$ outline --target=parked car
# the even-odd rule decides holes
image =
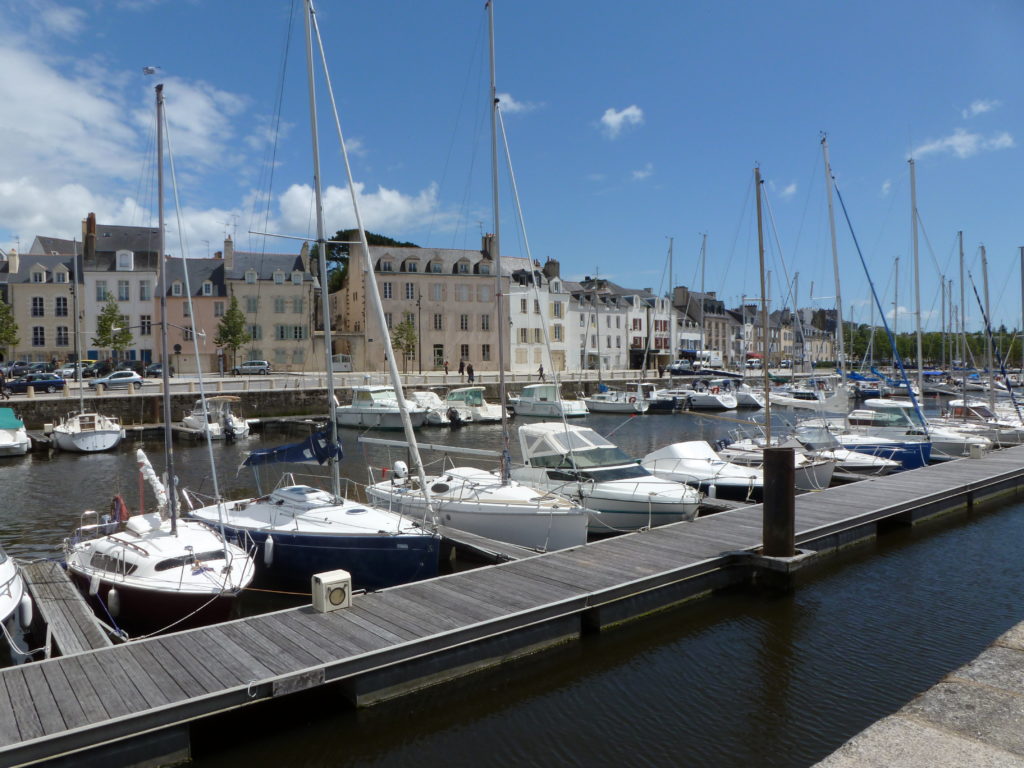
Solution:
[[[56,370],[55,373],[65,379],[72,380],[76,378],[77,373],[85,368],[85,364],[72,362],[73,363],[67,363]]]
[[[26,373],[49,373],[54,371],[54,365],[49,362],[38,362],[29,364]]]
[[[37,392],[54,393],[64,388],[66,381],[55,373],[30,373],[8,382],[6,387],[10,393],[26,393],[30,385]]]
[[[83,370],[83,377],[93,377],[104,376],[108,374],[113,370],[111,364],[101,361],[96,361],[86,366]]]
[[[162,377],[163,370],[161,361],[149,364],[145,369],[144,374],[145,377]],[[173,378],[174,374],[173,366],[171,366],[169,373],[169,377]]]
[[[138,360],[130,360],[124,361],[117,365],[116,370],[120,371],[125,370],[130,370],[142,375],[143,375],[145,368],[145,363]]]
[[[12,379],[23,375],[28,372],[29,363],[25,361],[13,361],[4,364],[2,368],[5,376]]]
[[[88,383],[89,388],[95,388],[102,384],[106,389],[121,388],[130,388],[136,390],[141,388],[144,380],[139,374],[133,371],[127,371],[123,370],[110,373],[106,376],[96,378]]]
[[[691,361],[686,359],[680,359],[669,365],[667,369],[670,375],[680,375],[693,372],[693,365]]]
[[[265,375],[271,372],[271,366],[269,362],[265,360],[250,360],[232,368],[231,372],[233,375],[252,374],[260,374]]]

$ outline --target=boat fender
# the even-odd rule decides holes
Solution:
[[[97,596],[100,585],[100,578],[98,574],[93,574],[90,580],[89,589],[89,596]]]
[[[33,603],[31,597],[24,593],[19,603],[19,618],[22,628],[27,628],[32,624],[33,616]]]
[[[635,396],[631,396],[629,399],[629,403],[635,403],[637,398]]]
[[[717,497],[717,486],[713,483],[707,487],[707,497],[712,499]]]
[[[274,557],[274,541],[272,536],[268,535],[265,541],[263,551],[263,557],[264,565],[268,567],[272,566]]]
[[[119,616],[120,610],[120,598],[119,593],[116,588],[112,586],[109,591],[107,597],[107,606],[111,616],[115,618]]]

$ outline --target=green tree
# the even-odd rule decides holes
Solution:
[[[407,319],[394,328],[391,335],[392,344],[393,348],[401,354],[403,363],[403,373],[407,371],[407,364],[409,359],[414,359],[418,336],[412,319]]]
[[[349,247],[346,243],[358,241],[359,237],[357,228],[337,231],[326,248],[326,257],[328,273],[328,292],[332,293],[342,288],[347,278],[349,254]],[[370,232],[366,232],[367,242],[369,246],[420,247],[414,243],[398,241],[383,235]],[[315,245],[310,252],[311,259],[315,261],[319,256]]]
[[[20,341],[18,334],[18,326],[14,319],[13,313],[11,307],[6,303],[0,300],[0,347],[9,348],[17,346]]]
[[[93,345],[100,349],[110,349],[117,353],[114,357],[119,357],[133,342],[133,335],[127,326],[129,322],[122,316],[119,304],[112,294],[108,294],[106,302],[97,320],[96,334],[92,338]]]
[[[251,336],[248,331],[245,315],[241,310],[236,296],[232,296],[229,307],[218,325],[217,332],[214,342],[217,346],[229,349],[231,354],[230,366],[235,366],[235,357],[237,350],[251,340]]]

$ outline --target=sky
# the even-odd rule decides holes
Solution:
[[[836,302],[821,136],[827,134],[832,170],[851,224],[835,198],[840,291],[845,319],[871,321],[871,277],[883,309],[902,332],[915,326],[910,164],[915,159],[922,324],[928,330],[941,327],[943,281],[953,280],[952,303],[961,306],[957,231],[964,232],[966,326],[980,331],[983,321],[971,282],[984,295],[981,249],[985,247],[993,321],[1021,328],[1022,156],[1024,3],[1014,0],[864,2],[657,0],[566,2],[559,0],[496,0],[495,12],[497,89],[520,206],[515,205],[506,159],[500,161],[502,255],[558,259],[565,279],[597,276],[664,294],[672,283],[715,292],[730,306],[761,297],[753,177],[757,165],[763,177],[765,256],[771,307],[798,306],[832,308]],[[167,184],[168,249],[208,257],[231,235],[240,249],[295,252],[296,242],[251,233],[314,237],[311,142],[301,14],[293,0],[0,0],[0,248],[27,250],[35,236],[75,237],[89,211],[108,224],[155,225],[154,85],[164,83],[176,185]],[[317,16],[366,229],[429,248],[478,248],[482,231],[492,231],[486,7],[480,1],[322,0]],[[327,232],[354,225],[345,174],[322,74],[317,74],[321,156]]]

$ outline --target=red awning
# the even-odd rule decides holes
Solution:
[[[759,358],[757,359],[763,358],[763,353],[749,352],[746,354],[747,358]]]

